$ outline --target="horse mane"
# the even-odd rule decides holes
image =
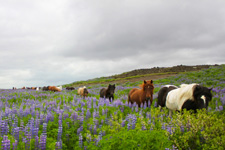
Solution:
[[[144,90],[144,87],[145,83],[144,82],[138,86],[142,89],[140,90]]]

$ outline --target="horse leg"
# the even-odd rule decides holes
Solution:
[[[169,117],[172,117],[172,110],[169,110]]]

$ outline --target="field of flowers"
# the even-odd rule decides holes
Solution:
[[[88,150],[97,149],[101,150],[106,149],[161,149],[224,149],[225,145],[225,115],[224,111],[225,103],[225,65],[216,66],[208,69],[197,72],[192,72],[180,74],[175,77],[168,78],[154,81],[155,91],[153,104],[150,106],[143,105],[140,109],[135,105],[132,106],[127,104],[127,97],[129,90],[140,85],[143,81],[132,83],[120,84],[116,84],[115,99],[111,104],[107,99],[99,99],[99,92],[102,87],[106,87],[108,85],[85,85],[89,91],[89,97],[83,99],[77,95],[77,90],[71,91],[64,90],[60,92],[22,90],[0,90],[0,148],[6,150],[12,149],[25,150],[44,150],[61,149],[65,150],[80,149],[86,149]],[[168,110],[164,108],[161,112],[156,106],[157,93],[162,86],[168,84],[173,84],[178,86],[182,83],[198,83],[210,88],[212,88],[213,98],[209,105],[208,110],[200,110],[196,115],[186,111],[182,114],[174,112],[172,118],[168,117]]]

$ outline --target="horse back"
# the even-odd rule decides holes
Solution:
[[[134,89],[130,89],[132,90],[130,91],[128,96],[129,100],[129,101],[133,102],[137,102],[135,103],[140,104],[142,102],[141,99],[142,96],[141,91],[143,90],[136,88],[132,88]]]
[[[158,95],[158,97],[157,106],[161,105],[159,106],[164,107],[165,107],[166,103],[166,99],[169,92],[173,90],[178,88],[178,87],[171,85],[167,85],[163,87],[159,90]]]

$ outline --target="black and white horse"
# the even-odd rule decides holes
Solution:
[[[184,109],[190,110],[194,110],[194,112],[197,112],[197,109],[207,108],[208,106],[208,102],[211,101],[212,97],[211,90],[213,89],[208,89],[208,88],[195,83],[191,84],[183,84],[179,87],[181,88],[172,89],[174,90],[169,91],[166,97],[166,106],[169,110],[169,116],[173,115],[172,114],[172,111],[180,111]]]

